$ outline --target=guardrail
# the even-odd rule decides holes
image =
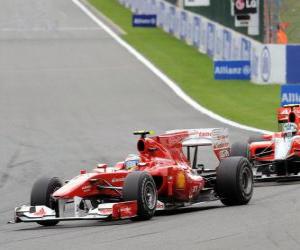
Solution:
[[[278,83],[283,84],[288,82],[296,83],[300,83],[300,71],[296,69],[296,65],[300,65],[300,45],[289,46],[273,44],[263,44],[248,37],[202,16],[179,8],[163,0],[119,0],[119,2],[128,8],[133,12],[137,14],[153,14],[157,15],[157,25],[165,31],[192,46],[196,47],[200,52],[208,55],[214,60],[250,60],[251,64],[251,81],[255,83],[267,84],[270,83]]]

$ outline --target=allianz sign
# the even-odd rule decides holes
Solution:
[[[251,70],[250,61],[215,61],[214,64],[214,78],[217,80],[250,80],[251,74]]]
[[[290,104],[300,104],[300,84],[286,84],[281,86],[281,106],[287,105]]]

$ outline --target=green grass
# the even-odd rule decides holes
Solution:
[[[298,0],[283,0],[282,3],[280,17],[281,15],[281,21],[288,22],[289,26],[287,30],[288,40],[289,38],[289,43],[300,43],[300,17],[299,13],[300,9],[300,1]]]
[[[195,100],[205,107],[227,118],[240,123],[264,129],[272,130],[276,130],[276,109],[279,105],[280,85],[256,85],[246,81],[217,81],[213,79],[213,64],[211,59],[205,55],[200,54],[195,48],[191,47],[171,36],[159,29],[149,29],[135,28],[131,27],[131,12],[118,3],[117,0],[89,0],[92,4],[119,26],[128,33],[122,37],[125,40],[154,63],[159,68],[178,84],[181,88]]]

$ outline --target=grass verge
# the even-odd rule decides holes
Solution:
[[[160,69],[172,79],[189,95],[200,104],[218,114],[229,119],[246,125],[269,130],[276,130],[277,126],[276,119],[276,109],[279,105],[280,85],[256,85],[246,81],[217,81],[213,79],[213,62],[208,56],[201,54],[194,48],[171,36],[160,29],[153,29],[133,28],[131,25],[131,12],[119,4],[117,0],[89,0],[89,2],[115,23],[121,27],[127,34],[122,37],[125,40],[156,65]]]

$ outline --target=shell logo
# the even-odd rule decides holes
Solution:
[[[185,176],[183,172],[179,172],[177,176],[176,183],[176,188],[179,189],[184,189],[185,187],[186,181]]]

